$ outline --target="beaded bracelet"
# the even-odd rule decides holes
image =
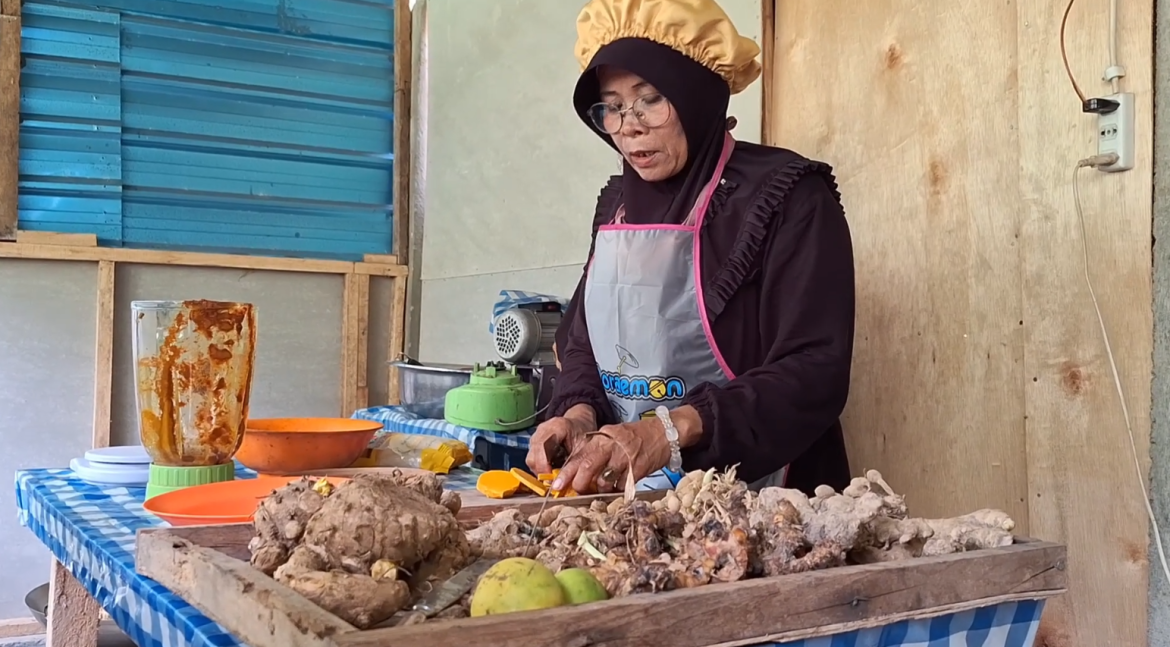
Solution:
[[[665,434],[670,446],[670,457],[667,469],[678,474],[682,467],[682,461],[678,430],[670,416],[669,411],[665,406],[658,406],[655,411],[657,417],[664,427]]]

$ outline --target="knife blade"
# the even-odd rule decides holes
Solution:
[[[548,438],[544,443],[543,448],[546,456],[551,468],[557,469],[562,468],[569,458],[569,453],[564,445],[558,440],[554,438]]]
[[[481,559],[466,567],[444,582],[440,584],[428,594],[413,605],[412,610],[423,614],[429,618],[439,613],[457,602],[468,592],[472,590],[482,575],[500,560],[492,559]]]

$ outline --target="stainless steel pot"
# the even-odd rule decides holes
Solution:
[[[405,411],[426,419],[443,419],[445,398],[448,391],[469,383],[473,367],[468,365],[440,364],[423,365],[413,360],[391,362],[399,370],[399,387],[400,407]],[[551,397],[558,372],[555,366],[517,366],[520,377],[533,386],[537,401],[536,406],[542,412]],[[544,421],[545,415],[538,415],[536,422]]]
[[[401,405],[416,405],[437,402],[441,405],[448,391],[469,383],[472,370],[471,366],[440,364],[423,365],[407,361],[392,362],[399,372],[399,396]]]

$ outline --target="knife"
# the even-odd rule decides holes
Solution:
[[[412,611],[423,613],[428,618],[432,617],[459,601],[466,593],[472,590],[482,575],[500,560],[493,559],[480,559],[457,573],[449,579],[438,586],[412,606]]]
[[[543,447],[551,468],[563,468],[569,457],[569,453],[564,445],[555,438],[550,438],[545,441]]]

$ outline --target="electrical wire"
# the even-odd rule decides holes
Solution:
[[[1116,153],[1090,157],[1080,161],[1073,170],[1072,184],[1075,207],[1079,225],[1083,259],[1084,279],[1094,308],[1119,401],[1130,443],[1138,482],[1142,495],[1142,499],[1151,525],[1161,567],[1169,582],[1170,571],[1159,528],[1146,486],[1127,402],[1108,333],[1091,278],[1089,269],[1090,263],[1087,241],[1087,233],[1079,186],[1080,170],[1110,165],[1117,161]]]
[[[1067,53],[1066,44],[1066,29],[1069,16],[1075,2],[1075,0],[1069,0],[1062,17],[1059,36],[1061,56],[1066,73],[1074,91],[1079,98],[1082,104],[1086,101],[1086,96],[1080,87],[1071,69]]]

